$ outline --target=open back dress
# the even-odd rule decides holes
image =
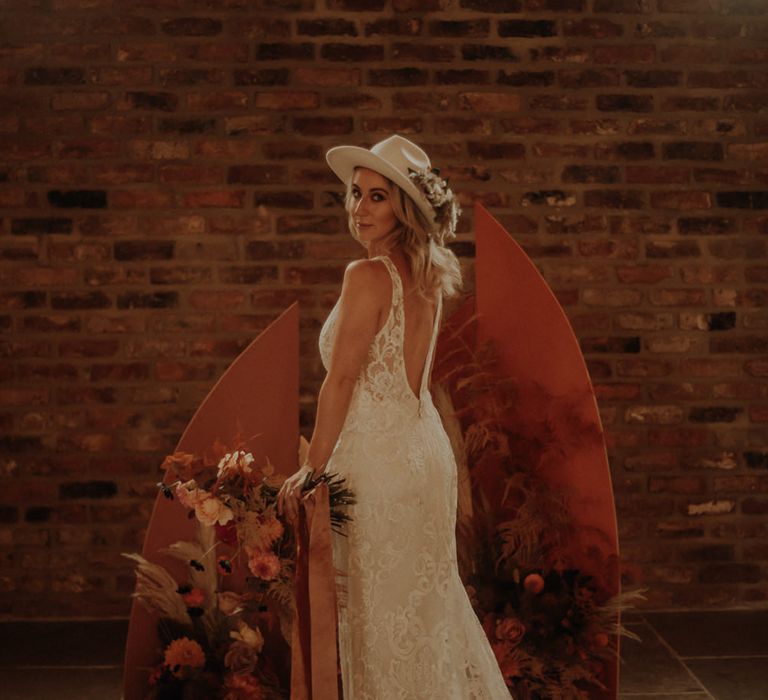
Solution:
[[[452,448],[427,386],[442,310],[442,295],[438,296],[437,309],[417,397],[408,383],[404,358],[405,320],[403,285],[398,269],[388,256],[371,258],[383,262],[391,275],[392,291],[389,315],[372,342],[365,365],[357,378],[346,419],[325,470],[345,477],[357,500],[347,508],[351,518],[344,535],[333,532],[333,553],[337,587],[339,648],[344,700],[509,700],[511,696],[492,650],[459,576],[456,547],[457,467]],[[319,345],[323,366],[329,370],[338,302],[321,328]]]

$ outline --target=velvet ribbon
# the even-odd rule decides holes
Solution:
[[[327,484],[321,483],[299,499],[297,519],[294,524],[296,533],[296,563],[294,583],[296,610],[292,628],[291,671],[291,700],[338,700],[337,651],[337,618],[335,573],[333,561],[329,493]]]

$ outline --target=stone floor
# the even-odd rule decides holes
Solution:
[[[641,642],[623,639],[622,646],[621,683],[620,700],[768,700],[768,610],[752,611],[663,612],[635,614],[625,619],[626,626],[640,636]],[[121,664],[127,624],[124,620],[86,622],[0,622],[0,695],[5,700],[120,700]]]

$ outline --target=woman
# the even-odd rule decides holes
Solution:
[[[461,280],[458,260],[443,243],[454,235],[460,209],[453,194],[420,147],[396,134],[367,149],[341,145],[326,152],[327,163],[347,187],[345,203],[351,234],[367,249],[367,258],[347,265],[340,296],[320,332],[320,352],[327,373],[318,397],[317,420],[304,465],[284,483],[278,497],[279,512],[294,520],[300,486],[309,472],[316,476],[325,470],[344,476],[356,496],[345,537],[334,533],[334,563],[337,569],[339,651],[345,700],[385,700],[423,698],[446,700],[510,699],[510,695],[488,641],[470,603],[458,573],[455,534],[457,495],[457,468],[451,446],[427,386],[441,315],[443,294],[452,295]]]

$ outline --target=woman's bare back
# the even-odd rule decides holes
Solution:
[[[428,301],[418,294],[411,276],[411,272],[402,254],[391,254],[390,258],[400,274],[403,286],[403,301],[405,322],[403,352],[405,369],[408,383],[414,396],[418,396],[420,384],[428,352],[437,309],[437,300]],[[380,313],[377,333],[385,325],[391,302],[391,293]],[[427,387],[430,378],[428,374]]]

